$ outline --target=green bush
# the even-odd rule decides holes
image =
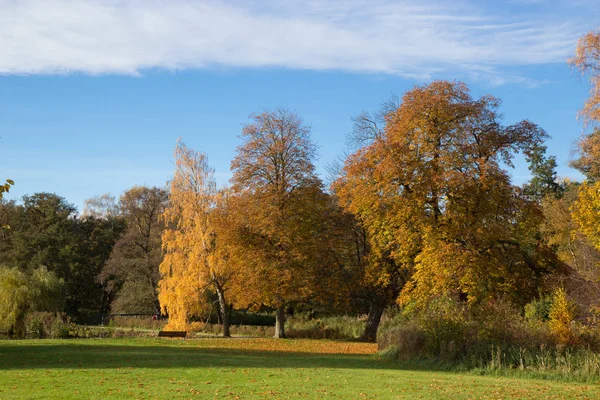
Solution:
[[[547,321],[549,318],[550,309],[552,302],[552,298],[549,296],[544,296],[529,303],[525,306],[524,310],[525,314],[525,318],[529,321]]]
[[[47,338],[50,334],[50,328],[56,316],[54,313],[46,312],[31,312],[26,316],[25,321],[26,337],[30,338],[39,339]]]
[[[241,310],[233,310],[230,315],[230,321],[231,325],[261,326],[275,326],[275,317],[272,313],[258,312],[253,312]],[[211,322],[215,322],[212,319]]]
[[[335,316],[319,318],[311,318],[305,315],[296,315],[286,320],[286,333],[288,337],[293,338],[322,339],[338,339],[355,340],[359,338],[365,328],[365,321],[356,317],[348,316]]]
[[[73,324],[66,318],[62,317],[58,315],[52,322],[50,327],[49,336],[56,339],[63,339],[71,337],[70,333],[70,329]]]
[[[26,335],[27,338],[39,339],[48,338],[66,338],[71,337],[71,330],[74,325],[68,319],[65,314],[61,313],[39,312],[30,312],[24,320]]]
[[[165,319],[155,319],[151,316],[114,316],[104,322],[113,327],[142,329],[160,330],[169,322]]]

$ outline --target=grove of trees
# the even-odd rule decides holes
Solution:
[[[600,316],[600,93],[600,32],[592,32],[581,38],[570,64],[590,79],[592,90],[580,113],[590,132],[581,138],[572,165],[586,177],[582,183],[557,178],[555,157],[546,154],[547,132],[530,120],[503,125],[500,99],[490,95],[475,98],[463,81],[437,81],[417,86],[389,102],[374,114],[364,113],[354,119],[353,151],[341,162],[330,187],[326,187],[315,171],[317,147],[310,137],[311,129],[296,112],[280,108],[251,115],[241,134],[241,140],[231,164],[230,186],[218,189],[207,155],[178,142],[175,148],[175,172],[167,188],[133,186],[117,200],[108,194],[88,200],[83,215],[57,194],[37,193],[23,198],[22,204],[0,198],[0,325],[0,330],[22,333],[24,315],[32,311],[64,312],[75,321],[86,322],[110,313],[163,314],[170,318],[166,329],[183,330],[217,306],[224,336],[230,336],[229,317],[232,309],[268,310],[276,315],[275,338],[286,338],[286,316],[300,309],[318,309],[321,313],[367,315],[363,340],[374,341],[383,313],[389,306],[425,310],[436,307],[441,299],[451,299],[467,309],[503,302],[522,312],[548,296],[555,296],[548,316],[557,331],[567,330],[576,313],[583,324]],[[521,187],[511,181],[510,170],[518,156],[528,161],[531,179]],[[14,183],[8,179],[0,195]]]

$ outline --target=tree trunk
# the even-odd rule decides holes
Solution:
[[[218,296],[219,304],[219,312],[221,316],[223,329],[223,337],[231,337],[230,332],[230,327],[228,307],[226,301],[224,292],[221,286],[215,283],[216,291]]]
[[[282,305],[277,308],[276,316],[275,333],[273,337],[276,338],[285,338],[285,331],[284,327],[285,323],[285,307],[286,306]]]
[[[360,340],[370,342],[376,342],[377,332],[381,319],[381,317],[386,306],[386,298],[383,296],[377,296],[371,301],[366,325],[365,329],[360,339]]]

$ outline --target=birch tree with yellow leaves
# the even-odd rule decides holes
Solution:
[[[209,165],[206,155],[188,148],[182,142],[178,142],[174,152],[176,161],[176,171],[170,185],[170,203],[163,215],[166,226],[162,236],[163,247],[165,254],[160,266],[159,299],[162,311],[169,315],[168,329],[186,329],[189,317],[202,309],[205,291],[212,290],[216,292],[223,321],[223,337],[230,337],[229,326],[227,288],[233,274],[228,264],[225,246],[220,240],[218,223],[223,220],[216,212],[220,195],[216,187],[213,170]]]

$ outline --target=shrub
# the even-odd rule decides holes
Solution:
[[[576,335],[573,322],[575,318],[575,306],[568,298],[564,288],[558,288],[554,293],[552,297],[552,301],[549,312],[549,326],[551,331],[556,338],[557,342],[562,345],[575,345]]]
[[[67,319],[69,318],[59,315],[57,315],[52,322],[50,326],[49,335],[52,338],[59,339],[70,338],[70,328],[73,324]]]
[[[286,320],[286,333],[289,338],[332,339],[353,340],[358,339],[364,329],[365,323],[364,319],[348,316],[337,316],[318,318],[311,318],[307,315],[296,315]],[[268,337],[274,335],[274,323],[268,326],[247,324],[241,325],[232,324],[230,328],[231,335],[241,336]],[[196,333],[203,334],[220,335],[222,332],[222,325],[197,321],[189,323],[189,330]]]
[[[231,325],[239,325],[262,326],[275,326],[275,318],[272,313],[258,312],[252,312],[241,310],[233,310],[230,315],[230,321]],[[211,323],[215,320],[211,318]]]
[[[26,337],[35,339],[52,338],[67,338],[72,336],[71,331],[76,325],[70,322],[67,316],[63,313],[37,312],[30,312],[25,319],[25,325]]]
[[[434,299],[430,302],[425,310],[419,310],[417,318],[419,326],[426,335],[425,348],[429,356],[439,357],[443,359],[455,359],[463,353],[468,343],[472,341],[472,337],[471,326],[465,305],[452,299],[442,297]]]
[[[402,359],[405,360],[422,357],[425,352],[427,337],[425,331],[418,326],[414,321],[405,321],[404,323],[381,330],[381,333],[378,338],[378,346],[384,358]]]
[[[52,324],[56,316],[54,313],[46,312],[33,312],[29,313],[25,319],[25,323],[26,335],[29,338],[40,339],[48,337],[50,334]]]
[[[435,299],[427,309],[405,309],[393,318],[388,319],[381,327],[378,339],[380,353],[384,358],[400,360],[431,360],[446,368],[448,360],[454,368],[466,368],[482,373],[503,373],[513,370],[521,370],[538,377],[554,376],[562,379],[595,382],[600,378],[600,355],[593,352],[600,349],[600,329],[594,325],[583,325],[573,322],[574,308],[561,289],[553,295],[548,322],[538,317],[544,313],[531,312],[525,317],[509,304],[502,301],[495,301],[474,306],[467,310],[462,303],[449,299]],[[538,305],[533,305],[530,309],[539,310]]]
[[[286,321],[286,333],[288,337],[293,338],[322,339],[338,339],[355,340],[359,338],[365,328],[365,323],[364,319],[350,316],[335,316],[319,318],[311,318],[307,315],[296,315]]]
[[[231,335],[238,336],[261,337],[273,336],[273,327],[271,326],[236,325],[230,325],[230,331]],[[190,331],[200,335],[212,335],[217,336],[222,334],[222,325],[209,323],[197,322],[192,322],[189,326]]]
[[[547,321],[549,318],[550,309],[552,301],[552,298],[549,296],[544,296],[529,303],[525,305],[524,311],[525,313],[525,318],[529,321]]]
[[[400,358],[420,357],[467,363],[471,365],[482,365],[499,352],[504,355],[511,353],[510,358],[516,365],[522,362],[519,352],[534,349],[540,346],[552,346],[555,342],[547,326],[541,322],[531,322],[524,319],[514,307],[500,300],[474,306],[469,310],[463,302],[447,298],[438,298],[430,301],[427,308],[405,308],[397,317],[388,321],[382,326],[378,340],[380,351],[392,345],[401,352]]]
[[[155,330],[162,330],[167,323],[166,319],[155,319],[151,316],[114,316],[108,321],[105,320],[110,326],[124,328],[146,329]]]

